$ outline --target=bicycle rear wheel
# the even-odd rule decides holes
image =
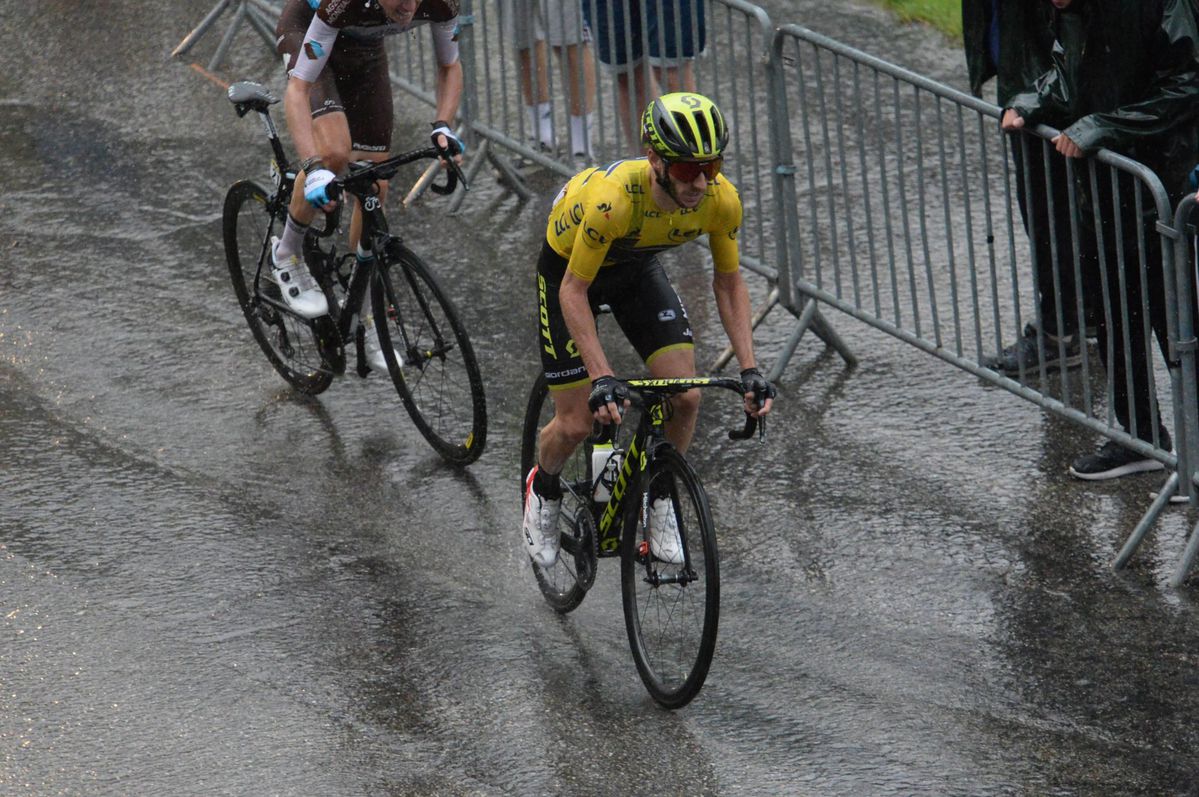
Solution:
[[[458,465],[470,464],[480,456],[486,444],[487,420],[483,382],[470,341],[454,307],[434,276],[416,255],[401,245],[395,258],[381,258],[371,289],[372,303],[379,340],[394,385],[418,430],[444,459]],[[403,353],[403,363],[395,362],[394,351]]]
[[[272,365],[287,382],[303,393],[318,394],[328,388],[333,379],[332,370],[322,353],[321,336],[336,335],[327,316],[312,322],[262,300],[264,295],[282,303],[282,297],[276,284],[268,278],[270,237],[272,232],[282,229],[286,211],[283,206],[273,215],[266,190],[252,181],[244,180],[236,183],[227,191],[223,211],[223,234],[227,264],[239,304],[256,341]]]
[[[556,563],[547,569],[531,562],[539,588],[547,602],[559,613],[568,613],[580,604],[594,580],[596,564],[595,527],[590,508],[590,442],[578,448],[567,461],[560,477],[563,490],[563,498],[559,524],[562,548]],[[521,443],[521,497],[523,508],[525,478],[537,461],[538,432],[553,417],[554,408],[544,375],[536,380],[529,398],[523,423]]]
[[[668,708],[679,708],[690,702],[704,685],[715,648],[719,611],[719,566],[714,529],[706,493],[690,465],[672,446],[664,445],[658,449],[643,489],[650,495],[666,496],[672,502],[685,553],[683,564],[661,562],[650,553],[643,525],[627,520],[621,554],[623,607],[631,650],[641,678],[654,700]]]

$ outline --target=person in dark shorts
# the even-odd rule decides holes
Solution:
[[[592,429],[592,422],[619,423],[624,386],[616,380],[596,333],[594,307],[604,302],[655,378],[686,377],[695,375],[692,333],[686,311],[658,259],[658,253],[708,235],[714,266],[713,290],[722,324],[741,366],[746,411],[758,417],[770,411],[775,390],[755,366],[748,294],[739,270],[737,237],[743,210],[735,186],[719,172],[729,133],[722,114],[709,99],[694,93],[670,93],[649,104],[641,118],[645,157],[619,161],[604,168],[585,169],[569,181],[553,203],[537,268],[541,357],[556,415],[540,432],[537,463],[527,475],[523,534],[527,551],[537,566],[550,567],[556,562],[559,548],[558,517],[562,501],[558,476],[570,455]],[[653,555],[676,564],[684,557],[669,499],[652,501],[648,537]],[[700,402],[697,390],[674,398],[666,435],[679,450],[687,450]]]
[[[634,146],[639,133],[635,117],[636,109],[641,109],[659,92],[696,92],[693,61],[704,52],[706,44],[706,24],[703,0],[582,0],[584,15],[594,35],[597,55],[605,70],[616,76],[618,93],[617,102],[622,128]]]
[[[303,237],[318,208],[330,211],[333,206],[327,194],[327,185],[354,160],[385,160],[390,153],[393,122],[393,102],[383,37],[408,31],[418,25],[429,25],[436,62],[436,118],[432,135],[434,142],[460,153],[462,146],[450,129],[457,112],[464,83],[458,51],[458,0],[287,0],[277,26],[277,48],[290,75],[284,97],[287,126],[301,162],[285,228],[273,249],[273,276],[290,308],[312,319],[328,312],[325,298],[300,256]],[[387,371],[371,324],[367,324],[367,360],[375,370]],[[355,205],[350,232],[350,244],[357,247],[361,226],[360,211]],[[380,186],[385,198],[386,184]]]

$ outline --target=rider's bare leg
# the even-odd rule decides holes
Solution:
[[[575,387],[550,391],[550,396],[554,403],[555,415],[540,432],[538,463],[546,473],[556,474],[561,472],[568,458],[592,431],[592,414],[588,406],[589,384],[585,383]]]
[[[672,414],[666,425],[666,437],[681,452],[685,452],[689,445],[693,436],[700,403],[700,390],[693,389],[671,398]],[[694,347],[687,346],[658,352],[650,357],[647,363],[653,378],[687,378],[695,376]]]

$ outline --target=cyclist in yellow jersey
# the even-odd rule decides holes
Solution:
[[[553,566],[559,552],[558,515],[562,501],[558,476],[570,455],[591,431],[593,421],[618,424],[628,390],[615,378],[596,332],[594,308],[605,303],[655,378],[695,376],[692,334],[685,311],[656,254],[707,234],[714,261],[713,289],[721,322],[741,366],[746,411],[758,417],[770,411],[776,391],[755,366],[748,295],[739,268],[737,237],[743,211],[735,186],[719,172],[729,133],[720,110],[703,95],[683,92],[664,95],[650,104],[641,118],[645,156],[581,172],[568,182],[553,204],[537,269],[541,356],[556,414],[540,433],[538,462],[527,476],[523,534],[529,556],[541,567]],[[669,500],[654,500],[648,535],[652,554],[666,561],[682,562],[681,542]],[[699,403],[698,390],[675,397],[667,434],[674,446],[685,452],[692,436]]]

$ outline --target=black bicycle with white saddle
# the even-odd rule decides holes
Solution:
[[[309,230],[303,245],[303,259],[327,297],[329,313],[311,320],[289,309],[271,275],[271,241],[284,227],[297,169],[288,161],[268,108],[279,100],[258,83],[233,83],[227,95],[241,117],[252,110],[261,116],[273,152],[270,188],[250,179],[237,182],[229,190],[224,201],[223,228],[226,259],[237,297],[254,337],[272,365],[298,391],[318,395],[347,370],[346,346],[355,342],[355,372],[363,378],[371,372],[364,354],[365,324],[372,324],[390,379],[417,428],[440,455],[454,464],[468,464],[479,457],[486,443],[487,419],[482,379],[472,347],[456,309],[429,268],[387,227],[377,182],[390,179],[403,165],[424,159],[442,158],[448,165],[446,185],[432,185],[435,193],[450,194],[464,178],[449,152],[433,146],[393,156],[385,161],[353,164],[345,175],[330,183],[331,195],[349,194],[357,198],[363,208],[362,246],[374,257],[360,262],[353,251],[339,252],[331,242],[341,216],[337,210],[327,215],[324,228]]]

